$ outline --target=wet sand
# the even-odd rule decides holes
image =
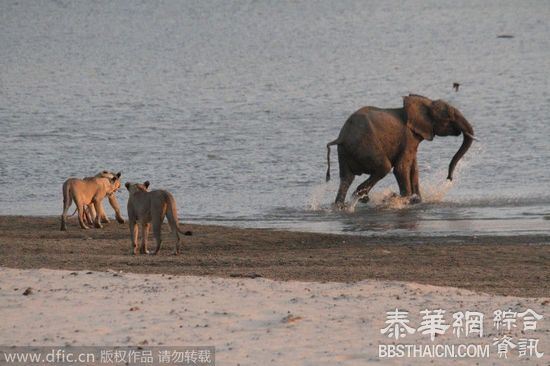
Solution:
[[[550,297],[550,236],[416,237],[369,237],[308,233],[202,225],[182,225],[182,230],[193,230],[193,236],[183,236],[183,254],[173,257],[174,239],[165,227],[163,246],[158,256],[131,256],[128,224],[120,225],[113,221],[102,229],[81,230],[75,219],[70,219],[66,233],[59,231],[59,217],[0,216],[0,266],[29,269],[47,268],[52,269],[110,271],[227,277],[261,277],[278,280],[353,282],[370,279],[402,281],[441,286],[456,287],[493,294],[526,297]],[[150,249],[156,245],[151,236]]]

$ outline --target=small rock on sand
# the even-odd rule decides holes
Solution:
[[[230,274],[230,277],[237,278],[252,278],[252,279],[261,277],[263,276],[259,274],[252,272],[254,273],[245,273],[247,274],[239,273],[234,273]]]
[[[292,314],[288,314],[288,315],[282,318],[281,322],[284,323],[294,323],[303,319],[303,318],[299,316],[295,316]]]

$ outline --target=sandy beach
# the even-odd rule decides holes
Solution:
[[[72,219],[67,232],[59,232],[59,218],[4,216],[0,218],[0,308],[3,320],[0,335],[1,345],[64,346],[114,345],[119,346],[195,345],[215,346],[217,365],[326,365],[403,364],[420,365],[428,363],[467,365],[474,363],[482,365],[512,364],[545,365],[548,361],[550,338],[547,316],[550,300],[550,251],[547,237],[514,237],[376,238],[195,225],[182,225],[183,230],[192,230],[194,235],[184,237],[184,252],[178,256],[172,256],[173,242],[166,227],[164,246],[158,256],[130,256],[127,225],[110,223],[103,229],[80,230]],[[450,328],[433,342],[419,331],[397,341],[380,331],[386,327],[386,312],[398,308],[407,312],[412,326],[421,324],[421,310],[444,309],[449,325],[455,312],[478,311],[485,315],[483,337],[456,337]],[[505,333],[516,340],[527,337],[539,340],[538,351],[545,354],[541,357],[518,357],[518,350],[511,350],[506,360],[498,356],[493,340],[504,335],[492,325],[493,312],[500,309],[519,313],[530,309],[544,316],[535,331],[524,332],[520,323]],[[379,347],[394,344],[430,345],[435,344],[452,345],[471,344],[489,348],[490,354],[485,358],[379,358]]]
[[[547,314],[549,299],[496,296],[452,288],[391,281],[368,280],[352,283],[328,282],[278,281],[260,278],[235,279],[198,276],[178,276],[116,272],[73,271],[40,269],[24,270],[0,268],[0,305],[3,321],[0,333],[0,344],[69,346],[94,345],[144,346],[165,345],[199,345],[216,346],[216,365],[331,365],[400,364],[423,365],[432,360],[424,358],[378,358],[378,344],[395,344],[396,340],[379,331],[385,327],[385,313],[397,307],[409,312],[412,326],[420,323],[419,312],[425,309],[444,309],[449,313],[456,311],[479,311],[489,317],[495,309],[534,310],[540,314]],[[491,346],[489,358],[461,359],[448,358],[434,359],[437,364],[470,365],[474,363],[492,365],[510,364],[547,365],[550,340],[549,323],[540,321],[538,330],[523,333],[520,326],[507,333],[516,339],[528,335],[539,340],[538,351],[546,354],[541,358],[519,358],[516,350],[509,353],[507,361],[498,357],[495,347]],[[493,338],[499,336],[487,318],[483,338],[469,337],[457,338],[450,330],[436,339],[436,344],[473,344],[490,345]],[[431,345],[430,337],[416,333],[401,339],[399,343]],[[31,295],[21,295],[28,288],[32,289]]]

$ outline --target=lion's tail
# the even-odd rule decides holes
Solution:
[[[180,240],[179,233],[186,235],[192,235],[191,231],[183,231],[179,228],[178,221],[178,216],[177,211],[176,204],[175,200],[171,194],[167,192],[168,198],[168,204],[167,211],[166,215],[168,220],[169,225],[173,232],[175,232],[178,240]]]
[[[68,180],[63,183],[62,189],[63,199],[63,211],[61,217],[61,231],[65,231],[66,229],[66,217],[67,211],[71,205],[72,203],[72,199],[70,189],[69,180]]]
[[[70,192],[70,187],[69,182],[68,180],[64,182],[62,189],[63,198],[63,202],[64,210],[69,208],[71,206],[72,202],[72,198]]]

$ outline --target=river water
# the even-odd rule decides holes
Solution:
[[[123,172],[123,181],[151,180],[153,188],[165,188],[175,195],[182,221],[372,235],[416,235],[549,234],[550,226],[550,1],[471,1],[387,1],[288,1],[4,1],[0,2],[0,214],[60,215],[61,211],[61,184],[67,177],[92,175],[103,168]],[[400,107],[402,96],[410,92],[447,100],[459,109],[472,124],[478,139],[456,169],[453,185],[445,181],[448,163],[461,142],[461,137],[437,138],[419,145],[420,183],[425,196],[422,204],[410,206],[388,197],[398,189],[392,173],[373,189],[369,205],[358,205],[352,213],[331,210],[338,183],[336,148],[332,155],[332,181],[325,185],[326,143],[335,138],[347,117],[360,106]],[[124,188],[118,195],[124,207],[128,195]],[[459,93],[451,90],[454,81],[461,83]],[[367,178],[357,177],[354,186]]]

